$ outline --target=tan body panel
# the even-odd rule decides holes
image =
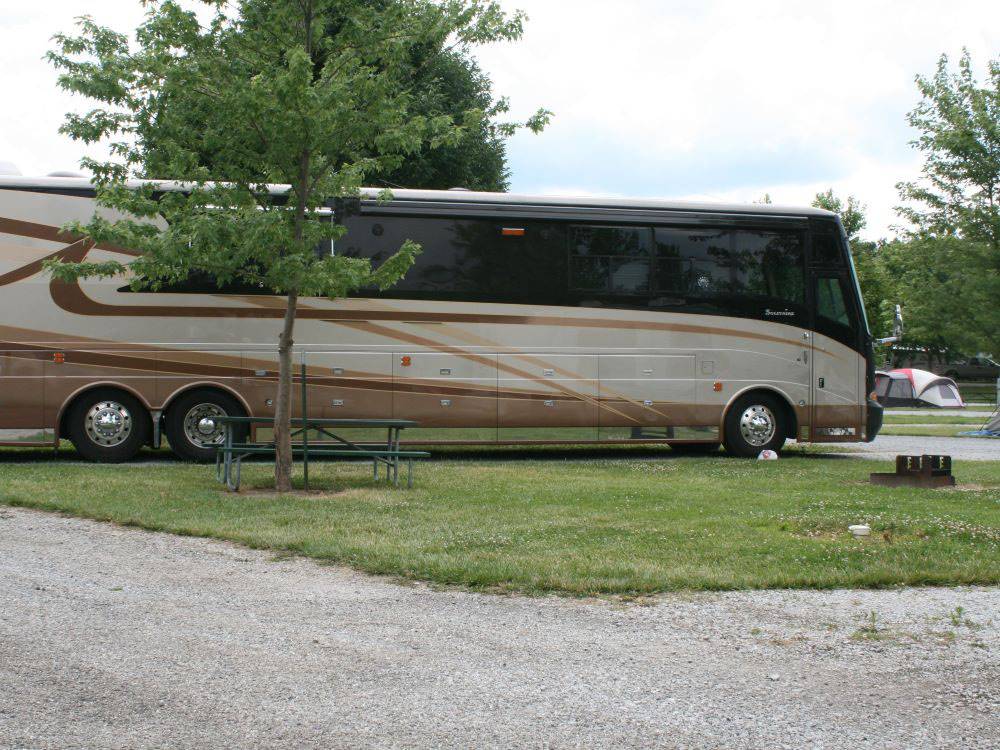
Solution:
[[[434,439],[452,437],[460,441],[505,440],[691,439],[690,427],[702,430],[702,439],[719,439],[726,407],[739,394],[758,387],[775,392],[792,406],[802,427],[854,428],[855,436],[823,439],[860,440],[864,421],[863,358],[832,340],[777,322],[628,310],[368,299],[304,300],[296,327],[296,362],[308,365],[310,414],[329,417],[400,417],[418,420]],[[89,220],[95,205],[85,198],[0,190],[0,442],[25,442],[20,436],[8,441],[4,430],[51,439],[71,398],[93,384],[120,384],[156,412],[188,388],[213,385],[232,393],[255,415],[272,415],[277,366],[276,348],[283,301],[272,297],[122,292],[126,279],[86,280],[74,285],[51,282],[40,268],[43,258],[129,259],[117,248],[92,248],[60,233],[57,227],[71,219]],[[823,373],[827,387],[817,391],[810,382],[814,371]]]

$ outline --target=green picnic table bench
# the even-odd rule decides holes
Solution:
[[[415,426],[416,422],[409,420],[379,419],[300,419],[292,419],[293,454],[302,457],[306,490],[308,487],[309,457],[320,456],[371,459],[373,466],[373,477],[378,478],[380,465],[385,467],[387,480],[399,487],[399,465],[402,460],[407,462],[407,487],[413,487],[413,459],[430,457],[429,452],[400,449],[400,434],[405,428]],[[217,448],[216,459],[217,477],[232,491],[239,490],[243,458],[265,455],[275,456],[276,450],[274,442],[238,442],[235,438],[238,430],[256,425],[274,426],[274,419],[267,417],[243,417],[228,416],[218,418],[225,431],[223,443]],[[339,428],[382,428],[386,430],[386,443],[355,443],[332,431]],[[324,442],[310,444],[309,431],[317,433]]]

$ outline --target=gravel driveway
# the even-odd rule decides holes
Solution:
[[[23,510],[0,509],[0,746],[42,748],[285,748],[489,746],[523,747],[631,746],[746,748],[995,748],[1000,738],[1000,591],[990,588],[916,589],[876,592],[764,592],[666,596],[646,605],[543,598],[500,597],[403,585],[300,559],[280,559],[225,543],[151,533]],[[863,630],[871,611],[877,612],[874,635]]]
[[[954,460],[1000,461],[1000,439],[965,437],[961,438],[947,437],[880,435],[872,443],[847,443],[838,445],[836,451],[842,455],[845,453],[863,458],[894,459],[896,455],[950,455]],[[976,430],[977,426],[968,426],[968,431]]]

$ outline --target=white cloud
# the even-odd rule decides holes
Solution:
[[[500,92],[511,95],[520,116],[541,104],[557,113],[552,127],[540,137],[518,136],[511,145],[515,190],[558,189],[563,182],[589,190],[678,196],[757,197],[766,191],[800,204],[827,187],[856,194],[870,206],[869,236],[881,236],[894,221],[895,182],[915,176],[921,160],[909,148],[905,114],[917,102],[914,74],[931,72],[942,51],[956,57],[966,45],[983,68],[1000,43],[1000,3],[961,1],[947,3],[907,0],[823,3],[794,0],[750,3],[733,0],[604,2],[596,0],[504,0],[505,7],[526,9],[530,17],[522,42],[485,49],[478,56]]]
[[[869,205],[869,236],[883,236],[894,219],[895,182],[915,176],[921,159],[905,145],[910,136],[904,115],[917,101],[913,75],[932,72],[940,52],[956,57],[966,45],[981,66],[1000,49],[1000,4],[992,0],[842,0],[834,4],[793,0],[621,0],[501,0],[507,8],[524,8],[530,16],[522,42],[485,48],[477,54],[501,93],[509,95],[520,117],[542,105],[556,112],[556,120],[541,136],[519,135],[510,144],[514,189],[524,191],[740,199],[754,199],[767,192],[782,202],[807,203],[816,191],[829,187],[854,194]],[[26,174],[73,168],[89,149],[56,133],[66,111],[87,106],[55,88],[56,73],[42,58],[57,31],[71,31],[74,17],[82,12],[79,0],[50,0],[0,9],[0,85],[6,106],[0,122],[0,160],[14,160]],[[138,0],[89,0],[84,11],[124,32],[135,28],[143,13]]]

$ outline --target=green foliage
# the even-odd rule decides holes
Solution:
[[[415,112],[427,116],[444,113],[459,118],[466,110],[477,109],[483,112],[482,120],[469,126],[458,143],[423,149],[409,156],[396,168],[384,172],[374,172],[368,177],[372,183],[398,187],[430,189],[446,189],[454,187],[501,192],[508,190],[510,177],[506,157],[506,135],[502,123],[497,120],[509,110],[509,104],[505,97],[494,101],[489,78],[469,55],[443,49],[424,59],[418,57],[414,60],[412,76],[413,106]]]
[[[197,274],[223,285],[238,281],[287,296],[284,325],[278,341],[279,379],[276,404],[277,486],[288,489],[291,459],[289,431],[292,335],[299,296],[339,297],[364,286],[390,287],[409,268],[419,248],[410,241],[377,270],[366,260],[333,256],[315,249],[344,235],[327,210],[335,198],[356,196],[367,175],[389,173],[424,148],[458,147],[467,133],[481,130],[498,110],[474,106],[457,115],[434,108],[421,113],[405,77],[412,69],[413,49],[442,50],[447,44],[461,56],[476,44],[516,39],[522,34],[523,14],[506,15],[494,0],[244,0],[238,3],[203,0],[211,18],[205,23],[175,0],[142,0],[148,14],[133,40],[82,17],[78,36],[56,35],[57,48],[47,56],[60,71],[60,87],[97,101],[100,106],[84,115],[69,115],[61,131],[84,143],[109,142],[111,161],[83,160],[94,174],[99,205],[128,217],[112,222],[98,216],[69,228],[96,241],[139,251],[131,263],[49,263],[48,268],[58,278],[131,273],[135,284],[153,289]],[[490,125],[506,136],[523,126],[538,132],[550,116],[543,109],[525,122]],[[184,181],[183,190],[170,190],[147,180],[158,176]]]
[[[923,99],[908,116],[909,124],[921,133],[912,144],[926,155],[921,182],[900,183],[898,187],[902,198],[912,204],[899,208],[900,213],[914,224],[920,232],[935,235],[954,235],[989,245],[1000,254],[1000,59],[989,61],[987,85],[980,87],[973,72],[970,56],[966,49],[960,59],[957,73],[951,73],[947,56],[941,55],[934,77],[917,76],[916,81]]]
[[[398,90],[408,93],[410,114],[430,119],[444,115],[465,126],[455,143],[423,144],[395,165],[385,165],[372,169],[366,176],[368,184],[441,190],[457,186],[480,190],[502,191],[508,189],[509,177],[506,162],[506,139],[516,124],[501,119],[510,110],[506,98],[494,99],[491,82],[465,48],[454,48],[450,39],[438,38],[415,37],[406,42],[406,49],[388,65],[383,66],[382,72],[392,77]],[[334,7],[319,34],[335,39],[349,21],[348,14]],[[227,179],[225,164],[220,162],[218,150],[206,143],[200,152],[200,160],[220,179]],[[245,26],[251,26],[259,22],[266,3],[255,0],[245,3]],[[385,11],[390,5],[400,5],[400,0],[367,0],[368,6]],[[192,109],[190,127],[200,128],[200,113]],[[433,6],[431,0],[421,0],[413,5],[425,10]],[[248,76],[256,75],[257,70],[247,69]],[[321,49],[318,53],[321,63],[325,54]],[[514,19],[519,25],[522,17]]]
[[[523,16],[506,17],[494,3],[453,0],[444,3],[311,0],[246,1],[233,14],[224,3],[212,3],[214,14],[206,26],[174,0],[153,1],[133,44],[124,36],[82,18],[78,36],[59,35],[50,59],[61,71],[60,86],[98,101],[103,107],[67,119],[62,132],[85,142],[110,141],[114,161],[83,163],[95,173],[99,204],[136,218],[110,222],[100,218],[71,228],[98,241],[133,248],[142,254],[129,264],[52,264],[51,271],[62,278],[132,272],[137,283],[154,288],[199,272],[223,285],[239,280],[284,294],[336,297],[368,284],[387,286],[406,270],[418,248],[410,242],[381,270],[370,269],[366,260],[333,257],[314,250],[344,233],[325,209],[333,198],[356,195],[366,176],[398,170],[408,156],[428,147],[458,147],[470,129],[483,128],[487,112],[473,106],[459,115],[415,112],[414,92],[400,84],[400,71],[410,71],[413,48],[442,49],[446,41],[461,54],[475,43],[518,38]],[[155,184],[127,184],[129,177],[166,177],[186,181],[185,191],[162,193]],[[523,125],[539,129],[548,115],[543,111]],[[266,187],[275,183],[290,186],[277,192]],[[505,134],[519,125],[506,123]]]
[[[907,242],[894,243],[887,248],[886,270],[907,310],[908,342],[955,352],[1000,351],[1000,209],[1000,59],[989,62],[987,85],[978,85],[967,50],[959,60],[957,73],[951,73],[947,56],[941,56],[934,77],[917,76],[916,82],[923,99],[907,118],[920,135],[911,143],[926,156],[920,181],[898,184],[902,200],[909,202],[897,210],[914,225]]]
[[[894,242],[867,243],[858,238],[865,224],[864,206],[850,196],[845,204],[829,190],[818,195],[812,204],[838,213],[852,246],[852,252],[872,332],[876,337],[889,336],[895,303],[902,304],[906,322],[905,345],[948,354],[1000,351],[1000,209],[1000,60],[989,63],[989,82],[982,88],[976,81],[967,51],[960,59],[957,73],[950,73],[947,56],[941,57],[934,77],[916,79],[922,99],[907,118],[920,135],[911,143],[925,155],[921,181],[898,184],[901,198],[908,203],[897,211],[912,223],[912,229]]]
[[[886,308],[893,299],[903,305],[906,312],[906,344],[950,353],[968,353],[1000,347],[1000,323],[997,319],[996,299],[1000,299],[1000,288],[989,272],[992,264],[990,250],[985,246],[955,237],[935,237],[927,236],[887,243],[878,250],[881,277],[886,296]]]

